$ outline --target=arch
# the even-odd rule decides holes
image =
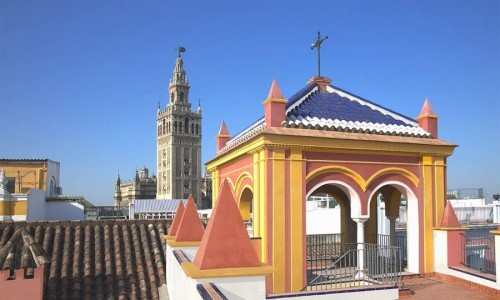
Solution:
[[[249,182],[244,185],[253,186],[253,180],[252,175],[248,172],[242,172],[239,176],[236,181],[236,183],[234,186],[235,189],[234,190],[238,198],[241,197],[241,193],[243,190],[244,181],[247,182]],[[253,193],[253,188],[252,191]]]
[[[326,166],[317,169],[310,173],[306,176],[306,183],[318,176],[327,173],[340,173],[345,175],[351,178],[360,186],[363,191],[366,191],[366,188],[367,184],[363,177],[353,170],[346,167],[338,166]]]
[[[50,196],[54,196],[56,192],[56,186],[57,184],[54,176],[52,176],[50,180],[50,187],[49,192]]]
[[[251,214],[253,210],[252,208],[253,202],[253,191],[250,186],[246,185],[245,185],[242,190],[241,194],[238,200],[238,205],[240,212],[241,215],[244,221],[250,221],[251,219]]]
[[[381,183],[370,192],[368,207],[369,207],[372,200],[382,187],[387,186],[391,186],[399,190],[406,199],[407,201],[407,240],[408,270],[409,272],[418,273],[420,272],[420,232],[419,213],[420,215],[418,198],[411,188],[403,182],[394,180],[390,180]],[[368,216],[369,218],[369,211]]]
[[[383,169],[378,171],[371,176],[366,182],[366,186],[368,186],[372,183],[378,178],[384,175],[391,174],[396,174],[401,175],[405,177],[409,180],[417,187],[419,183],[420,179],[415,175],[411,172],[405,169],[399,168],[385,168]]]
[[[306,195],[307,200],[316,190],[322,186],[327,185],[333,185],[339,188],[349,197],[351,209],[351,218],[359,218],[362,216],[361,209],[361,199],[359,195],[354,188],[344,182],[336,180],[327,180],[329,181],[324,181],[316,185],[309,190]]]

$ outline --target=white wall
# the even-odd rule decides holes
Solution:
[[[59,201],[47,201],[45,209],[45,220],[85,220],[84,209],[83,205],[79,204],[75,202]]]
[[[326,208],[322,209],[315,209],[312,207],[313,201],[308,201],[306,204],[306,235],[315,234],[334,234],[341,233],[341,210],[339,206],[330,209]]]
[[[220,278],[206,278],[194,279],[187,276],[184,272],[181,266],[173,254],[173,250],[182,250],[190,260],[194,260],[198,247],[177,247],[174,249],[167,244],[166,253],[166,259],[167,265],[166,274],[168,294],[170,299],[174,300],[178,299],[182,300],[187,299],[202,299],[196,287],[198,284],[209,283],[214,283],[228,299],[266,299],[265,288],[265,276],[230,277]]]
[[[449,275],[469,281],[492,288],[496,289],[500,289],[500,282],[494,282],[475,276],[448,268],[448,232],[444,230],[434,230],[434,271],[438,273]],[[495,238],[496,246],[500,244],[500,236]],[[500,258],[500,253],[496,252],[495,254],[497,262]]]
[[[51,195],[50,184],[52,177],[54,177],[56,181],[56,187],[60,187],[62,186],[60,182],[60,163],[54,161],[48,160],[47,170],[46,187],[46,195],[49,196],[54,196],[52,195]]]
[[[45,220],[46,206],[45,193],[46,192],[38,189],[30,189],[27,195],[28,203],[26,220]]]

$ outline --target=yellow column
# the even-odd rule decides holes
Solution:
[[[252,208],[253,216],[253,231],[254,237],[260,237],[261,235],[260,226],[261,222],[260,205],[260,196],[259,189],[260,185],[259,178],[260,180],[259,167],[260,161],[258,152],[253,154],[253,210]]]
[[[273,279],[274,293],[285,292],[285,266],[286,262],[285,255],[285,185],[285,153],[284,149],[273,149],[273,159],[272,163],[273,167],[272,190],[272,199],[267,199],[272,201],[272,263],[276,270],[273,274]]]
[[[433,177],[433,157],[427,156],[423,156],[423,168],[422,172],[423,176],[423,224],[423,248],[424,268],[423,272],[425,273],[434,272],[434,260],[433,237],[433,186],[434,182]]]
[[[290,241],[291,253],[291,269],[291,291],[293,292],[300,291],[304,286],[304,259],[303,244],[305,241],[303,240],[305,231],[303,224],[304,210],[303,212],[305,198],[304,191],[304,181],[302,151],[292,150],[290,154],[290,208],[290,233],[291,237]]]
[[[214,208],[218,197],[219,191],[219,171],[220,170],[216,169],[212,172],[212,208]]]
[[[445,189],[445,163],[443,157],[435,157],[435,183],[434,187],[435,195],[435,221],[434,225],[437,226],[441,220],[444,210],[446,200]]]
[[[266,196],[266,180],[267,176],[266,171],[266,167],[265,150],[261,150],[258,155],[259,155],[259,176],[258,174],[259,180],[259,213],[261,221],[259,227],[260,225],[260,235],[262,239],[262,252],[261,254],[264,262],[268,263],[267,252],[268,239],[267,232],[267,219],[266,206],[268,200]]]

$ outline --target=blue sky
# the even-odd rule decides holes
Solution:
[[[262,104],[274,77],[287,98],[302,88],[307,80],[316,73],[316,53],[309,49],[319,29],[329,36],[322,49],[322,74],[333,79],[334,85],[408,116],[417,117],[426,96],[439,116],[439,137],[460,145],[448,162],[448,188],[484,187],[489,198],[500,191],[500,4],[497,0],[469,1],[317,1],[313,2],[267,1],[4,1],[0,1],[0,158],[47,158],[61,162],[61,184],[66,195],[82,195],[95,204],[111,206],[116,175],[120,172],[122,179],[131,179],[136,169],[144,165],[156,173],[156,113],[158,102],[164,107],[168,100],[167,88],[176,56],[175,48],[181,43],[187,50],[184,56],[185,67],[191,82],[190,100],[195,108],[200,97],[203,111],[203,162],[215,156],[215,136],[223,118],[231,134],[236,133],[264,114]]]

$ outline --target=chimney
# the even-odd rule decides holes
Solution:
[[[224,148],[231,137],[227,129],[226,125],[224,121],[222,121],[219,132],[216,137],[216,152],[218,152],[223,148]]]
[[[437,122],[438,116],[434,114],[434,113],[430,104],[430,103],[427,98],[426,98],[422,108],[419,116],[416,118],[419,122],[419,126],[431,134],[431,138],[436,139],[438,138],[438,129]]]
[[[306,83],[308,84],[315,83],[317,84],[320,91],[325,91],[327,90],[327,86],[333,81],[331,79],[327,77],[318,76],[314,76]]]
[[[263,103],[265,107],[265,121],[267,127],[281,127],[282,123],[286,120],[286,104],[287,100],[283,96],[277,83],[274,78],[267,98]]]

